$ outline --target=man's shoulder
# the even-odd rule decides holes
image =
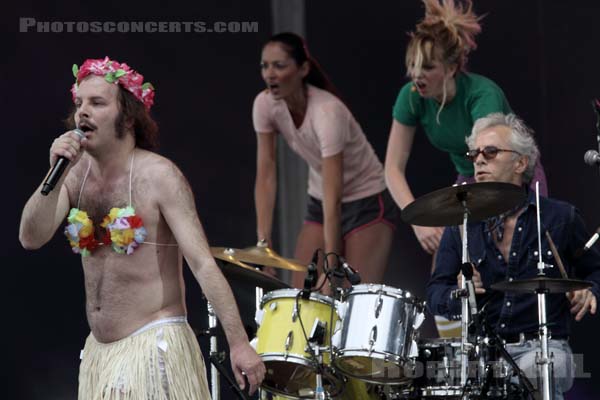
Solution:
[[[151,151],[143,150],[139,150],[139,156],[136,156],[137,164],[135,173],[145,177],[154,181],[160,181],[171,178],[175,175],[180,175],[181,172],[174,162],[166,157]]]
[[[542,205],[545,205],[549,207],[554,207],[558,209],[562,209],[569,210],[575,207],[574,205],[566,201],[554,198],[540,196],[540,201]]]
[[[557,216],[560,218],[569,218],[572,214],[576,207],[572,204],[568,202],[561,200],[553,198],[545,197],[540,197],[541,210],[548,209],[548,215]]]

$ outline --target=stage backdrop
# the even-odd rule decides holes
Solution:
[[[56,6],[44,2],[20,1],[4,12],[1,22],[5,43],[1,74],[4,171],[2,205],[3,226],[4,310],[3,339],[9,355],[4,370],[15,399],[76,399],[78,356],[88,330],[84,309],[84,293],[79,256],[72,255],[60,231],[45,248],[34,252],[22,250],[17,237],[20,210],[47,170],[48,149],[54,137],[65,131],[61,122],[70,106],[71,64],[108,55],[137,69],[156,86],[156,103],[152,111],[161,128],[161,153],[175,161],[190,180],[210,245],[244,247],[256,243],[253,198],[255,143],[250,111],[255,94],[263,88],[259,67],[261,43],[270,35],[270,2],[206,1],[181,6],[173,2],[128,2],[88,5],[68,1]],[[476,12],[486,14],[478,49],[470,58],[469,69],[494,79],[504,90],[514,110],[536,130],[552,196],[578,205],[591,231],[599,225],[600,178],[596,169],[583,165],[584,150],[596,147],[594,117],[589,101],[600,93],[594,28],[600,5],[593,1],[561,2],[491,0],[476,3]],[[422,15],[422,4],[416,0],[388,2],[331,1],[307,3],[307,38],[311,52],[329,73],[383,161],[395,96],[406,80],[403,58],[409,30]],[[20,25],[33,19],[37,22],[100,21],[200,21],[210,25],[214,22],[258,22],[256,32],[222,32],[88,33],[66,32],[41,32],[44,26]],[[422,296],[432,261],[420,248],[409,227],[399,223],[392,259],[386,277],[388,283]],[[447,157],[435,150],[418,133],[407,172],[416,196],[447,185],[454,181],[455,174]],[[579,370],[600,376],[594,332],[600,327],[599,318],[590,317],[574,325],[572,343],[575,352],[585,356]],[[186,271],[188,308],[191,325],[199,332],[206,327],[205,307],[198,287]],[[571,398],[590,398],[599,384],[591,379],[580,379]],[[238,301],[244,304],[245,320],[252,320],[248,290],[239,288]],[[434,334],[430,321],[423,330],[423,336]],[[208,342],[202,337],[200,343],[206,352]]]

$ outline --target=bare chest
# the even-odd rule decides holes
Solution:
[[[72,206],[85,211],[95,224],[97,234],[102,229],[100,226],[105,216],[107,216],[113,208],[124,208],[130,206],[134,208],[135,214],[143,219],[145,223],[155,227],[159,222],[158,207],[153,204],[148,193],[148,187],[143,177],[133,179],[130,186],[129,177],[120,178],[108,181],[104,180],[90,178],[86,179],[85,184],[81,186],[77,192],[71,195],[71,199],[76,201],[71,201]]]
[[[500,242],[494,232],[494,241],[497,247],[501,253],[506,263],[508,260],[514,234],[514,231],[516,223],[516,219],[511,218],[507,218],[504,224],[504,232],[503,237]]]
[[[110,209],[115,207],[120,208],[126,207],[133,204],[133,200],[135,189],[133,185],[130,189],[128,180],[124,179],[120,179],[108,182],[104,182],[96,179],[88,179],[82,188],[78,198],[79,208],[87,212],[90,217],[95,221],[101,221],[103,217],[109,213]]]

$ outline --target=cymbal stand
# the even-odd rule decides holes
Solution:
[[[217,317],[213,307],[209,301],[207,301],[209,327],[208,331],[210,336],[210,357],[219,357],[217,341]],[[212,400],[220,400],[220,381],[219,372],[216,366],[211,362],[211,394]]]
[[[220,360],[220,356],[212,355],[210,357],[211,365],[217,368],[220,373],[225,379],[229,384],[230,387],[239,400],[250,400],[248,396],[242,391],[237,383],[227,372],[225,368],[222,364],[222,360]]]
[[[468,375],[469,352],[472,347],[468,340],[469,316],[469,301],[467,284],[468,285],[466,277],[463,274],[463,278],[461,281],[461,292],[462,290],[461,303],[462,314],[461,321],[461,346],[460,350],[461,354],[461,361],[460,382],[461,386],[466,387]],[[463,215],[462,234],[462,263],[464,264],[469,262],[468,257],[468,248],[467,227],[469,211],[466,201],[466,193],[458,193],[457,196],[463,207],[464,211]],[[468,398],[467,393],[462,398]]]
[[[255,315],[261,308],[261,304],[263,296],[263,290],[261,287],[257,286],[255,288]],[[258,390],[259,392],[259,399],[262,398],[262,394],[263,390],[261,386]],[[260,268],[256,267],[256,269],[260,271]],[[248,339],[252,340],[252,337]]]
[[[553,396],[553,392],[550,391],[550,366],[551,362],[548,353],[548,332],[547,321],[546,298],[547,289],[536,289],[538,300],[539,339],[541,350],[541,355],[535,359],[541,371],[542,389],[542,400],[550,400]],[[539,198],[539,180],[536,184],[536,199],[537,219],[538,241],[538,260],[537,264],[538,272],[538,276],[545,276],[544,270],[553,266],[545,264],[542,260],[541,239],[540,199]]]

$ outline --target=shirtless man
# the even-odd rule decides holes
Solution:
[[[158,128],[147,112],[153,103],[154,87],[143,83],[143,77],[126,65],[106,59],[86,61],[79,70],[75,67],[76,82],[72,89],[75,106],[72,122],[85,133],[83,139],[72,129],[55,139],[50,149],[50,166],[61,156],[70,160],[68,168],[54,190],[47,196],[41,195],[39,187],[24,206],[20,228],[20,241],[25,249],[38,249],[50,240],[68,215],[66,234],[74,252],[81,255],[85,280],[87,318],[91,329],[83,352],[79,376],[79,399],[108,399],[126,397],[130,399],[210,399],[204,365],[197,341],[187,322],[182,269],[182,254],[220,320],[229,342],[232,368],[240,387],[245,388],[244,374],[253,392],[263,379],[265,371],[264,364],[249,344],[230,288],[211,255],[196,209],[192,191],[181,171],[169,160],[149,150],[154,147]]]

